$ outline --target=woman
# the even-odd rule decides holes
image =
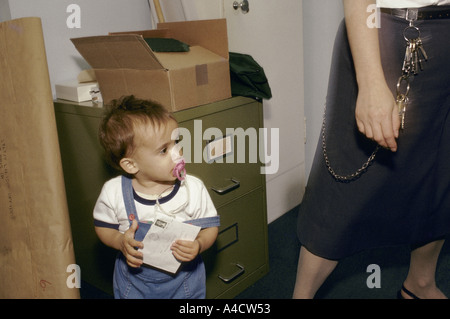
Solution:
[[[341,258],[369,248],[409,243],[412,248],[409,272],[399,293],[400,298],[446,298],[435,283],[436,264],[446,235],[450,233],[450,166],[447,161],[450,154],[450,68],[447,62],[450,51],[448,43],[450,27],[450,0],[379,0],[378,5],[381,9],[381,28],[374,28],[368,25],[371,5],[376,1],[360,0],[344,0],[345,19],[337,34],[331,70],[323,132],[299,214],[298,233],[302,246],[293,298],[312,298]],[[418,54],[405,62],[407,38],[412,51]],[[407,96],[405,113],[399,113],[398,101]],[[401,10],[391,8],[412,8]]]

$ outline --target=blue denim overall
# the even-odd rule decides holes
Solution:
[[[122,253],[119,253],[115,264],[113,284],[114,288],[114,296],[118,299],[204,299],[206,294],[205,280],[206,281],[204,264],[200,255],[191,262],[183,264],[180,269],[176,274],[170,274],[144,265],[139,268],[133,268],[128,266],[125,258]],[[152,225],[140,222],[138,216],[134,202],[131,180],[123,175],[122,180],[122,188],[125,205],[128,217],[131,225],[133,219],[137,220],[139,226],[135,234],[135,239],[141,242]],[[204,228],[218,226],[220,223],[219,216],[187,221],[190,223]]]

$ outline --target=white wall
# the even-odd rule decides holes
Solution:
[[[7,0],[0,0],[0,22],[8,20],[12,19],[11,18],[9,5],[9,1]]]
[[[71,80],[75,80],[79,72],[84,69],[90,68],[88,64],[82,59],[70,40],[72,38],[96,35],[106,35],[108,32],[151,29],[152,28],[150,8],[147,0],[51,0],[0,0],[0,10],[9,5],[11,19],[32,16],[41,17],[47,55],[51,84],[54,93],[54,84]],[[71,4],[78,4],[81,10],[81,28],[68,28],[66,21],[72,12],[67,13],[67,7]],[[3,12],[0,16],[3,19]]]

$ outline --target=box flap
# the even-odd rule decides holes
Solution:
[[[77,49],[80,53],[91,66],[96,69],[149,69],[164,69],[164,68],[146,43],[141,35],[133,34],[128,34],[124,35],[119,35],[97,36],[71,39]]]
[[[153,52],[163,66],[170,70],[177,69],[193,67],[203,64],[207,64],[225,60],[226,59],[204,48],[199,46],[191,46],[189,52]]]
[[[201,46],[227,59],[228,61],[228,39],[226,19],[215,19],[211,20],[204,20],[188,21],[176,22],[158,23],[157,28],[160,29],[169,29],[175,39],[186,43],[192,46]]]
[[[110,32],[107,34],[112,35],[124,35],[135,34],[140,35],[144,38],[173,38],[173,36],[169,29],[156,29],[154,30],[146,30],[134,31],[114,32]]]

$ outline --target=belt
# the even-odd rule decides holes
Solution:
[[[418,20],[444,19],[450,19],[450,7],[447,6],[440,8],[437,6],[434,7],[428,7],[418,8],[418,17],[417,15]],[[407,9],[382,8],[380,12],[385,13],[404,19],[406,18]]]

